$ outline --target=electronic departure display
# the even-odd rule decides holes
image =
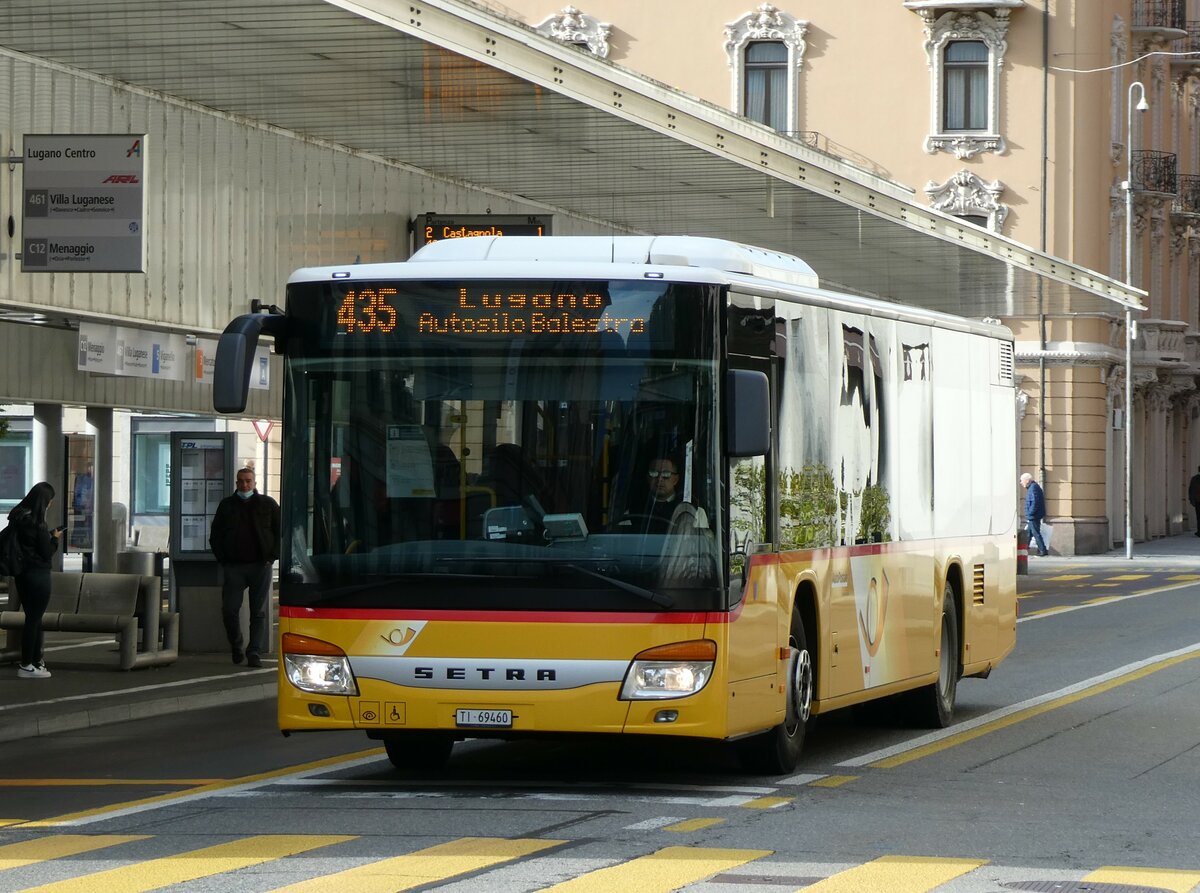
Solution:
[[[546,236],[551,234],[551,217],[520,215],[442,215],[427,213],[413,221],[419,246],[443,240],[476,236]]]
[[[402,295],[400,284],[372,284],[347,290],[341,298],[336,315],[336,332],[345,335],[392,334],[403,316],[406,327],[420,336],[497,336],[553,334],[600,334],[637,335],[646,332],[648,307],[634,305],[624,313],[617,311],[608,295],[607,282],[570,286],[550,282],[528,283],[494,283],[472,282],[446,288],[441,297],[425,293]]]

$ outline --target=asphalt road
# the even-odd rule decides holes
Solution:
[[[1023,594],[1017,651],[987,680],[963,680],[955,726],[936,734],[912,728],[887,708],[846,711],[821,718],[797,775],[786,779],[746,776],[722,746],[586,741],[459,744],[447,769],[436,774],[395,771],[373,744],[357,734],[279,736],[269,701],[0,745],[0,843],[0,893],[36,887],[50,891],[178,890],[264,891],[280,889],[513,891],[670,890],[740,893],[786,890],[970,893],[1051,889],[1059,893],[1139,893],[1200,890],[1200,790],[1200,584],[1163,577],[1118,581],[1118,587],[1024,580]]]

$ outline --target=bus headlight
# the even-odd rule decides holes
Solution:
[[[282,638],[283,665],[287,678],[296,688],[309,693],[353,696],[358,694],[356,682],[347,657],[342,649],[328,642],[301,635],[286,633]]]
[[[652,648],[638,654],[630,664],[620,694],[620,700],[668,699],[685,697],[700,692],[711,678],[716,658],[716,644],[710,640],[696,640]]]

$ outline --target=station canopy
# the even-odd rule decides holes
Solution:
[[[915,202],[912,192],[877,172],[631,72],[462,0],[419,2],[327,0],[6,0],[0,7],[0,46],[457,180],[518,196],[544,207],[535,213],[569,212],[595,220],[598,233],[609,223],[636,233],[696,235],[730,239],[800,256],[811,265],[826,286],[976,318],[1141,310],[1144,292]]]

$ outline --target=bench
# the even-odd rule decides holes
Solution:
[[[119,644],[119,665],[122,670],[173,663],[178,657],[178,612],[162,612],[161,581],[157,576],[110,573],[72,573],[51,571],[51,599],[42,621],[45,631],[115,633]],[[7,609],[0,612],[0,629],[18,630],[24,627],[25,615],[21,610],[15,580],[7,578]],[[5,648],[0,653],[0,660],[19,660],[19,635],[10,634]]]

